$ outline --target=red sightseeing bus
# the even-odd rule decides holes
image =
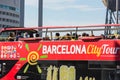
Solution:
[[[1,39],[0,46],[0,80],[120,80],[119,76],[120,74],[120,43],[119,28],[120,24],[107,24],[103,25],[99,25],[79,26],[54,26],[31,28],[4,28],[0,29],[1,34],[0,41]],[[19,37],[19,40],[10,41],[8,40],[8,36],[11,32],[16,34],[15,35],[11,37],[15,37],[13,38],[16,39],[16,37],[20,32],[22,37]],[[103,34],[105,30],[104,26],[105,27],[111,27],[106,31],[110,31],[110,34]],[[25,33],[27,33],[27,37],[26,38]],[[29,36],[32,34],[34,36]]]

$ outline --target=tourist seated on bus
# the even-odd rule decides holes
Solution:
[[[96,35],[92,34],[90,35],[88,34],[90,37],[94,37]]]
[[[102,39],[106,39],[104,34],[102,34],[100,35]]]
[[[26,38],[30,37],[29,36],[27,32],[25,32],[23,37]]]
[[[29,33],[29,37],[32,38],[34,37],[33,33]]]
[[[48,41],[46,40],[50,40],[49,36],[45,36],[47,37],[43,37],[43,40]]]
[[[9,41],[15,41],[15,33],[14,32],[10,32],[10,33],[7,39]]]
[[[120,35],[119,34],[115,36],[116,39],[120,39]]]
[[[108,37],[108,39],[115,39],[115,35],[113,34],[109,34]]]
[[[62,36],[60,40],[65,40],[65,36]]]
[[[65,40],[71,40],[71,36],[68,32],[65,37]]]
[[[56,33],[55,36],[54,40],[60,40],[60,33]]]
[[[86,33],[82,33],[82,37],[87,37],[89,35]]]
[[[19,38],[23,38],[24,37],[20,34],[22,33],[18,33],[16,37],[16,41],[20,40],[19,39]]]
[[[78,35],[75,33],[73,33],[72,38],[74,40],[78,40]]]
[[[36,37],[40,37],[40,36],[37,32],[35,35]]]

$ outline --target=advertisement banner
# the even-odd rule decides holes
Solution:
[[[74,41],[52,41],[46,42],[48,41],[42,42],[35,42],[31,43],[27,42],[8,42],[0,43],[0,59],[9,59],[26,60],[29,58],[36,58],[42,60],[101,60],[105,61],[107,60],[109,61],[120,60],[120,41],[116,40],[117,41],[110,40],[106,40],[102,41],[103,40],[96,42],[92,42]]]

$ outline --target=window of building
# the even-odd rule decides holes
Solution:
[[[12,22],[11,18],[9,21]]]
[[[5,19],[4,17],[2,21],[5,21]]]
[[[9,22],[9,19],[6,19],[6,22]]]
[[[0,10],[0,14],[7,15],[7,16],[11,16],[19,18],[19,15],[17,14],[7,12],[1,11]]]
[[[12,23],[15,23],[15,20],[12,20]]]
[[[11,17],[12,15],[12,13],[8,13],[10,14]]]
[[[9,15],[9,12],[6,12],[6,15]]]
[[[18,17],[20,16],[16,14],[16,17]]]
[[[16,8],[14,7],[9,7],[10,10],[16,11]]]
[[[12,14],[13,17],[15,17],[15,14]]]
[[[14,7],[1,4],[0,3],[0,8],[1,8],[14,11],[19,12],[20,10],[19,9]]]
[[[2,26],[2,24],[0,24],[0,29]]]
[[[5,15],[5,12],[1,13],[4,15]]]
[[[1,26],[4,28],[5,28],[5,25]]]

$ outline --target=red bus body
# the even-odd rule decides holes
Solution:
[[[115,78],[116,73],[115,75],[116,67],[118,65],[120,65],[120,40],[118,39],[110,40],[112,39],[100,39],[98,40],[92,39],[88,41],[86,41],[83,39],[71,41],[65,40],[52,41],[48,41],[32,39],[33,40],[26,40],[11,42],[0,42],[0,80],[48,80],[46,79],[47,75],[47,69],[50,65],[58,67],[58,68],[63,65],[70,66],[74,66],[76,70],[76,76],[75,80],[79,80],[81,76],[83,79],[87,76],[88,78],[93,77],[96,79],[94,80],[113,80],[113,76]],[[41,73],[39,69],[40,67],[42,71]],[[59,80],[59,76],[58,79]]]

